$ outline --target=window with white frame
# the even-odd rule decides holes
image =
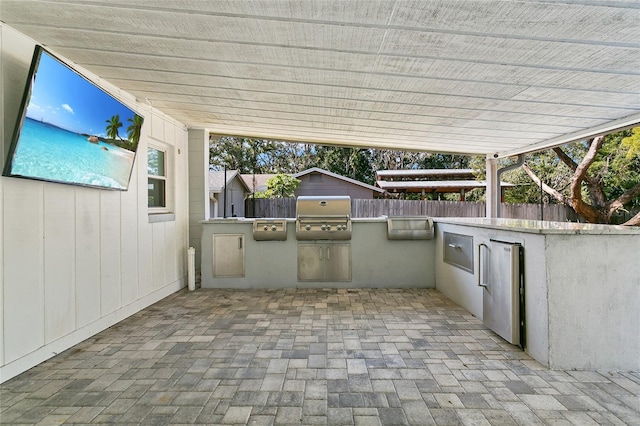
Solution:
[[[169,211],[170,188],[169,163],[169,155],[167,150],[163,148],[150,146],[148,149],[147,161],[148,177],[148,206],[152,212],[165,212]]]

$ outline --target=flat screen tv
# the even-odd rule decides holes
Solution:
[[[36,46],[34,53],[9,153],[3,172],[6,176],[116,190],[127,190],[129,184],[144,118],[69,67],[41,46]]]

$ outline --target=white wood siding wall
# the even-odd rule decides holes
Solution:
[[[0,178],[0,207],[2,218],[0,235],[0,383],[64,350],[179,289],[186,284],[186,256],[188,225],[188,177],[187,132],[181,124],[146,105],[140,105],[129,95],[101,81],[102,87],[120,97],[145,118],[130,188],[127,192],[102,190],[11,178]],[[8,27],[0,25],[0,99],[2,103],[0,151],[3,165],[13,130],[35,42]],[[151,139],[166,145],[172,159],[172,181],[174,185],[174,220],[150,223],[147,208],[147,172],[146,161],[147,143]]]

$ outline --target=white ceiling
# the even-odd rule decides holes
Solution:
[[[424,1],[364,0],[245,0],[134,0],[27,1],[0,0],[0,20],[54,51],[192,128],[206,128],[217,133],[296,141],[456,153],[508,155],[540,149],[640,122],[640,2],[619,0],[511,1],[475,0]]]

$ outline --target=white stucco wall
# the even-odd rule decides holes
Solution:
[[[147,105],[137,104],[132,96],[82,70],[88,77],[142,115],[145,119],[129,191],[124,192],[103,190],[5,177],[0,178],[0,208],[2,219],[0,236],[0,381],[4,381],[64,350],[183,287],[186,283],[186,254],[188,225],[187,138],[184,126]],[[2,104],[0,143],[3,165],[15,123],[35,43],[12,28],[0,24],[0,100]],[[150,141],[165,147],[171,157],[172,209],[175,216],[168,220],[150,220],[147,205],[146,150]]]
[[[625,371],[639,371],[640,364],[640,235],[621,235],[611,236],[589,235],[549,235],[546,242],[549,306],[549,355],[551,367],[561,369],[574,368],[592,370],[616,368]]]

